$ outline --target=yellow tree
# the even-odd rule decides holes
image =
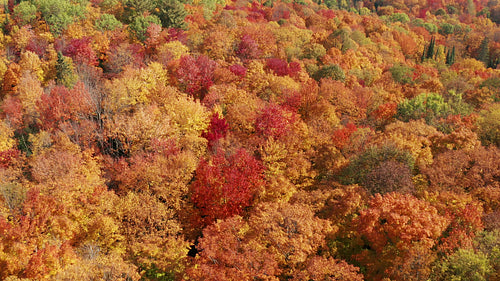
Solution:
[[[424,120],[413,121],[413,120],[408,123],[397,121],[386,126],[384,134],[380,134],[375,142],[381,143],[385,141],[389,141],[393,143],[398,147],[411,153],[415,160],[415,164],[419,167],[422,167],[431,164],[433,160],[431,138],[442,135],[436,128],[426,124]]]

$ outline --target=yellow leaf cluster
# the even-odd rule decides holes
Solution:
[[[206,37],[204,41],[203,48],[205,53],[211,58],[219,60],[228,60],[232,55],[233,46],[235,45],[235,37],[233,33],[227,28],[218,25],[218,26],[209,30],[210,36]]]
[[[249,63],[247,71],[247,78],[249,90],[250,90],[256,93],[261,92],[267,87],[269,86],[269,81],[268,76],[265,72],[263,63],[259,61],[254,60]]]
[[[171,124],[176,130],[176,135],[181,137],[179,139],[180,145],[195,153],[195,155],[199,157],[205,151],[207,142],[205,138],[201,137],[201,134],[208,128],[209,122],[209,113],[203,105],[198,101],[189,96],[181,94],[179,97],[173,98],[167,103],[161,106],[169,115]]]
[[[25,72],[21,78],[18,87],[18,97],[20,100],[24,110],[27,115],[34,117],[37,115],[37,102],[40,101],[41,97],[43,94],[43,89],[38,76],[37,78],[34,73],[29,72]]]
[[[168,73],[159,62],[152,62],[148,67],[141,69],[137,69],[127,68],[121,77],[114,80],[108,84],[109,93],[106,105],[112,112],[118,112],[126,110],[137,104],[148,104],[155,92],[153,91],[158,87],[166,85],[168,81]]]
[[[152,138],[165,139],[174,134],[176,130],[171,126],[169,116],[165,114],[156,106],[151,106],[149,107],[140,107],[132,114],[123,113],[113,116],[109,123],[106,123],[106,127],[110,135],[120,140],[125,149],[134,152],[148,147]]]
[[[183,44],[179,41],[175,40],[176,41],[171,41],[166,43],[162,45],[158,48],[158,53],[160,57],[167,57],[174,60],[179,59],[182,55],[189,54],[189,48]]]
[[[6,60],[4,59],[0,59],[0,83],[4,82],[3,81],[4,74],[6,73],[8,66],[7,68]]]
[[[431,147],[432,143],[430,137],[440,134],[435,127],[428,125],[422,120],[413,120],[408,123],[397,121],[388,125],[385,131],[384,138],[390,140],[398,147],[411,153],[415,160],[416,166],[426,166],[433,163],[433,157]]]
[[[295,80],[288,76],[278,76],[272,75],[270,80],[269,83],[269,87],[272,92],[273,93],[279,97],[283,96],[286,90],[291,91],[289,90],[295,91],[299,91],[301,87],[301,85],[295,81]]]
[[[13,42],[18,50],[24,50],[28,44],[32,36],[34,35],[33,32],[29,26],[24,26],[20,28],[16,26],[14,26],[14,27],[11,34],[13,34],[12,37]]]
[[[6,121],[2,121],[4,122],[0,122],[0,151],[4,151],[14,147],[14,146],[16,142],[14,138],[13,140],[14,135],[14,131],[7,123],[6,125]]]
[[[21,54],[21,58],[19,64],[21,68],[21,72],[25,72],[26,71],[34,74],[38,79],[38,80],[43,81],[43,71],[41,66],[42,64],[40,59],[37,54],[34,53],[30,51],[26,51]]]

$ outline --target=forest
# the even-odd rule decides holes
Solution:
[[[15,281],[44,280],[203,280],[322,281],[399,280],[500,281],[500,0],[3,0],[0,7],[0,280]]]

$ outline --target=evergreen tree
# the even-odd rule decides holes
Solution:
[[[424,49],[421,58],[422,63],[425,59],[434,58],[435,54],[436,54],[435,47],[435,37],[433,36],[428,46],[424,46]]]
[[[187,26],[184,20],[187,15],[187,11],[185,10],[184,6],[181,2],[174,0],[163,0],[159,1],[158,6],[154,13],[161,21],[163,27],[168,28],[168,27],[185,29]]]
[[[428,58],[432,58],[434,56],[435,50],[435,37],[432,37],[428,48],[427,51],[426,56],[427,60]]]
[[[421,56],[421,62],[425,62],[424,61],[426,57],[427,50],[427,46],[424,46],[424,49]]]
[[[449,48],[446,54],[446,64],[450,66],[454,64],[455,60],[455,47],[454,47],[450,50]]]
[[[478,55],[477,59],[485,64],[485,66],[488,66],[489,62],[489,41],[487,37],[485,37],[482,41],[480,46]]]
[[[58,52],[58,56],[56,68],[56,80],[57,84],[63,85],[67,87],[68,88],[70,88],[77,82],[78,78],[74,71],[74,69],[73,64],[71,58],[63,56],[62,52]]]

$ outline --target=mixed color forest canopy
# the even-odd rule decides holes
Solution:
[[[237,280],[451,280],[500,281],[500,1],[496,0],[29,0],[5,0],[0,5],[0,280]]]

